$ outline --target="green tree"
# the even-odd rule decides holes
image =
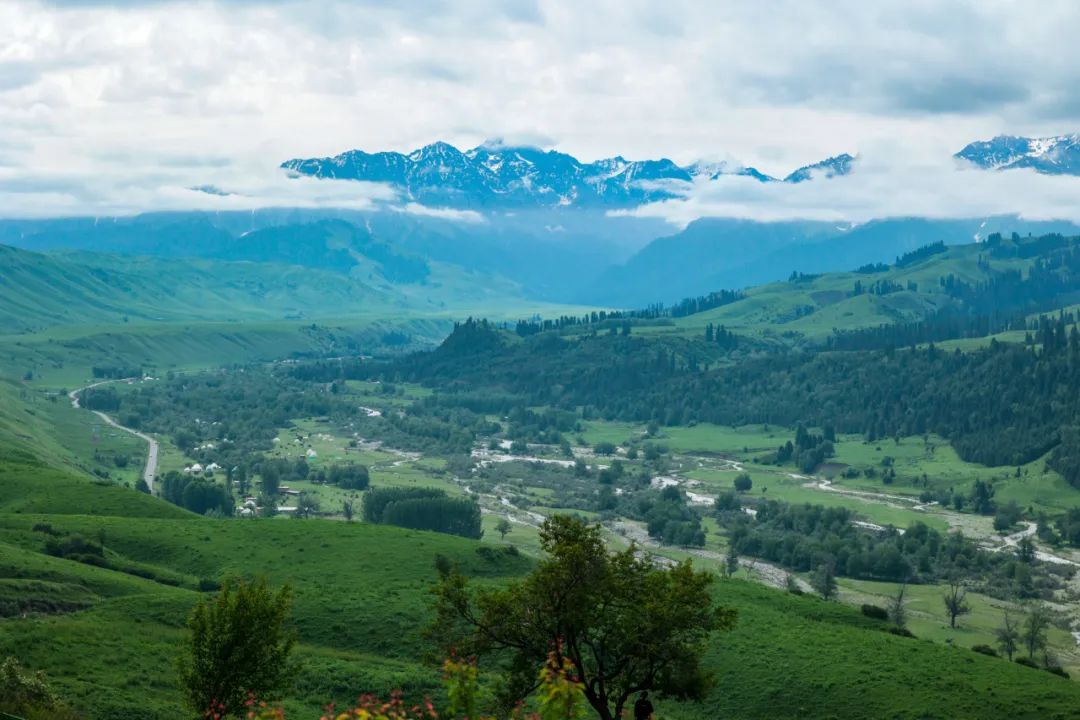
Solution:
[[[998,647],[1007,657],[1012,662],[1014,655],[1019,648],[1019,642],[1021,638],[1020,631],[1020,625],[1013,614],[1007,608],[1003,615],[1002,625],[995,629],[995,635]]]
[[[903,629],[907,627],[906,591],[907,586],[905,582],[898,587],[896,594],[890,600],[888,608],[888,612],[889,618],[896,627]]]
[[[273,592],[263,578],[250,582],[227,582],[216,596],[197,605],[188,622],[189,635],[186,639],[178,662],[180,683],[187,705],[197,713],[219,712],[223,716],[238,715],[244,711],[244,702],[250,692],[264,699],[284,690],[290,673],[289,658],[296,636],[287,626],[291,605],[291,589],[287,586]]]
[[[967,589],[963,581],[953,577],[949,582],[947,591],[943,598],[944,605],[950,620],[950,627],[955,629],[957,620],[959,616],[970,613],[971,609],[966,601]]]
[[[1038,603],[1032,606],[1024,621],[1021,634],[1021,638],[1029,658],[1033,659],[1038,651],[1045,648],[1047,640],[1046,634],[1050,624],[1050,611],[1045,605]]]
[[[353,501],[347,499],[343,500],[342,509],[343,515],[347,522],[352,522],[354,515],[354,508]]]
[[[320,510],[320,504],[317,498],[314,494],[306,492],[302,492],[297,498],[296,510],[293,517],[304,519],[309,518]]]
[[[726,577],[733,577],[737,571],[739,566],[739,557],[735,547],[734,543],[729,543],[728,551],[723,568]]]
[[[811,584],[816,591],[826,600],[830,600],[836,597],[838,589],[835,572],[835,568],[833,563],[830,561],[821,564],[811,578]]]
[[[734,489],[739,492],[747,492],[751,490],[753,485],[751,476],[746,473],[740,473],[734,480]]]
[[[269,497],[276,497],[279,491],[280,479],[280,472],[277,466],[265,461],[260,469],[261,489],[263,494]]]
[[[700,697],[707,687],[699,663],[711,632],[734,626],[735,611],[714,606],[708,591],[712,578],[709,573],[695,572],[688,561],[667,569],[655,566],[650,557],[640,557],[636,546],[614,554],[605,547],[600,527],[565,515],[548,518],[540,530],[541,546],[546,556],[523,581],[507,587],[471,591],[464,576],[454,571],[441,580],[437,590],[437,618],[432,634],[446,644],[470,653],[509,656],[506,703],[523,698],[536,687],[538,673],[554,647],[556,663],[568,662],[583,686],[585,698],[601,720],[619,718],[629,698],[638,691],[656,688],[681,697]]]
[[[510,522],[505,518],[501,518],[497,524],[495,529],[500,534],[500,538],[504,539],[507,534],[511,532],[512,526]]]

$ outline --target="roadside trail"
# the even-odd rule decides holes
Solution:
[[[154,490],[154,478],[156,474],[158,460],[159,446],[158,442],[153,438],[136,430],[129,428],[118,423],[105,413],[97,410],[90,410],[108,425],[133,435],[147,442],[148,446],[148,452],[143,474],[143,479],[147,484],[152,495]],[[73,390],[68,393],[73,408],[80,409],[79,393],[92,388],[111,383],[128,381],[134,378],[101,381]]]

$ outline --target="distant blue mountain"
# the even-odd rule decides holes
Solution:
[[[681,166],[668,159],[631,161],[618,156],[584,164],[569,154],[529,147],[488,143],[464,152],[447,143],[437,142],[410,153],[349,151],[333,157],[289,160],[280,166],[294,174],[333,179],[349,179],[397,185],[408,199],[425,204],[478,209],[504,207],[623,207],[681,197],[698,178],[715,179],[724,175],[748,176],[765,183],[778,181],[754,168],[724,163]],[[845,154],[800,169],[784,180],[799,183],[811,177],[841,175],[849,172],[852,157]]]
[[[956,158],[965,160],[980,168],[998,170],[1021,168],[1030,168],[1042,174],[1080,175],[1080,133],[1053,137],[1033,138],[1001,135],[988,141],[979,141],[971,143],[955,154]]]

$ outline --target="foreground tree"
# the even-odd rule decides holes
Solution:
[[[957,579],[953,579],[949,581],[948,591],[943,597],[945,608],[950,619],[950,627],[955,629],[957,618],[962,615],[970,613],[971,609],[966,602],[967,588],[961,580]]]
[[[42,672],[32,673],[24,669],[16,658],[8,657],[0,662],[0,717],[14,717],[3,713],[15,713],[31,718],[47,718],[51,720],[74,720],[80,716],[57,699]]]
[[[505,539],[505,536],[512,531],[512,524],[505,518],[501,518],[497,524],[495,529],[500,535],[500,539]]]
[[[188,622],[190,632],[179,660],[180,683],[189,707],[200,714],[216,713],[222,717],[241,714],[249,694],[268,698],[283,689],[290,670],[288,660],[295,641],[294,635],[286,626],[291,606],[291,589],[286,586],[274,593],[264,579],[248,582],[227,582],[217,596],[203,601],[195,608]]]
[[[499,656],[507,663],[506,705],[525,697],[536,688],[539,669],[554,652],[554,663],[568,663],[581,683],[584,696],[599,718],[609,720],[620,717],[629,698],[639,691],[653,689],[679,697],[701,697],[708,684],[698,664],[711,632],[733,628],[736,611],[714,606],[708,592],[712,578],[709,573],[695,572],[689,562],[662,569],[632,547],[619,553],[608,553],[598,527],[564,515],[547,519],[539,533],[546,558],[521,582],[506,588],[471,591],[465,578],[455,571],[444,576],[437,589],[437,637],[446,644],[473,653]]]

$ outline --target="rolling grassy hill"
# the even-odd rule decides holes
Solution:
[[[423,648],[419,633],[429,618],[427,589],[436,577],[431,561],[436,552],[452,558],[468,573],[494,583],[513,577],[529,567],[524,557],[489,561],[475,553],[478,543],[446,536],[377,526],[316,521],[271,520],[246,522],[13,514],[0,514],[0,597],[23,603],[55,601],[60,611],[23,619],[1,619],[0,654],[15,653],[32,666],[46,670],[66,697],[94,717],[177,717],[181,712],[173,682],[173,659],[186,614],[198,598],[198,579],[266,573],[277,583],[290,582],[296,590],[295,621],[301,640],[298,654],[303,664],[286,707],[312,716],[325,700],[347,701],[358,693],[401,687],[413,697],[437,690],[436,673],[420,661]],[[741,612],[737,631],[717,638],[706,661],[719,683],[702,707],[661,701],[664,717],[817,718],[1069,717],[1080,697],[1080,685],[1041,672],[957,648],[893,636],[852,609],[809,597],[796,597],[737,580],[717,584],[716,598]],[[45,521],[56,532],[77,532],[93,538],[103,531],[110,563],[155,574],[153,580],[42,555],[43,534],[31,528]]]
[[[642,328],[643,333],[702,335],[708,324],[721,325],[738,333],[760,338],[801,338],[816,342],[824,340],[836,330],[844,331],[922,320],[948,308],[962,312],[978,312],[947,291],[941,280],[949,278],[976,287],[1017,271],[1026,277],[1039,255],[1024,257],[997,257],[990,255],[985,244],[972,243],[945,247],[922,258],[903,264],[880,265],[857,272],[830,272],[800,276],[747,289],[742,300],[676,319],[669,327]],[[1045,304],[1047,311],[1067,307],[1076,302],[1077,290],[1062,293]],[[1019,304],[1012,308],[1003,302],[1000,308],[1003,314],[1024,307]],[[882,293],[873,292],[875,286],[888,288]],[[854,292],[858,284],[863,289],[861,293]]]

